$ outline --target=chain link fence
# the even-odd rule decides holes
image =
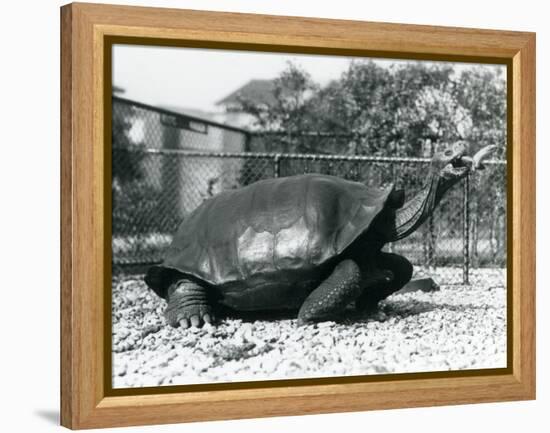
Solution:
[[[210,121],[147,106],[119,98],[113,98],[113,140],[112,237],[113,271],[160,262],[174,232],[187,215],[205,200],[224,190],[236,188],[264,179],[307,173],[330,174],[376,187],[392,182],[405,189],[408,198],[422,188],[430,159],[331,155],[245,152],[252,137],[249,132]],[[437,267],[444,267],[448,283],[468,283],[479,268],[492,268],[500,275],[506,264],[506,161],[488,161],[486,171],[478,172],[449,191],[431,218],[412,235],[398,242],[388,245],[386,249],[406,256],[421,273]]]

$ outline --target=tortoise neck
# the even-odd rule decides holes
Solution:
[[[395,241],[404,238],[416,230],[431,214],[441,199],[444,193],[449,187],[439,176],[430,170],[430,174],[427,180],[424,188],[411,199],[406,202],[400,209],[396,210],[395,217],[395,227],[391,241]]]

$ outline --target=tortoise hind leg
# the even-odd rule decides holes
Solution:
[[[359,266],[353,260],[347,259],[337,264],[330,276],[319,285],[306,299],[299,310],[298,317],[298,324],[300,325],[309,322],[325,320],[335,316],[343,311],[345,307],[358,297],[362,292],[364,287],[383,281],[388,281],[391,277],[389,272],[374,272],[369,276],[367,281],[362,275]]]
[[[167,295],[167,306],[165,312],[165,318],[168,324],[173,327],[181,326],[184,329],[190,326],[198,327],[205,323],[213,323],[214,319],[212,308],[208,299],[206,289],[195,282],[186,279],[182,279],[177,281],[168,288]]]

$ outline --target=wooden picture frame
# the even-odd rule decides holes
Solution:
[[[61,8],[61,292],[61,424],[72,429],[334,412],[531,399],[535,399],[535,37],[533,33],[377,23],[351,21],[75,3]],[[110,300],[105,288],[110,286],[110,265],[106,245],[110,245],[109,184],[111,173],[105,144],[110,138],[110,120],[105,115],[105,102],[111,95],[105,84],[105,71],[110,65],[110,43],[139,37],[150,44],[307,53],[346,54],[412,59],[494,62],[508,66],[509,213],[508,222],[508,367],[497,371],[479,370],[473,373],[463,372],[401,375],[397,378],[378,376],[359,381],[308,382],[295,387],[287,380],[276,386],[270,382],[247,387],[195,387],[186,392],[138,392],[130,396],[114,393],[105,379],[109,366],[107,345],[111,330],[105,320],[110,314]]]

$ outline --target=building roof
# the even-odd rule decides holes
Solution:
[[[121,94],[125,93],[125,89],[119,86],[113,84],[112,87],[112,92],[115,94]]]
[[[274,80],[266,79],[252,79],[244,85],[217,102],[216,105],[231,105],[235,104],[237,105],[241,103],[241,99],[245,99],[255,103],[261,103],[271,105],[275,103],[276,99],[274,95],[274,91],[275,87]]]
[[[213,113],[199,109],[194,108],[177,106],[171,105],[164,105],[160,107],[175,113],[189,116],[207,120],[215,120],[215,115]]]

